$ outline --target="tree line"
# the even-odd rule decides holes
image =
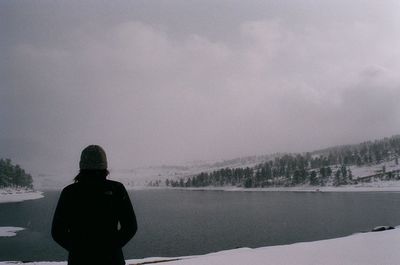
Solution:
[[[13,165],[10,159],[0,159],[0,188],[9,187],[26,187],[31,188],[33,187],[33,183],[32,176],[26,173],[24,169],[23,169],[17,164],[18,165]]]
[[[166,186],[179,187],[233,186],[249,188],[258,187],[275,187],[284,186],[288,187],[292,186],[308,184],[308,185],[321,186],[330,185],[337,186],[349,184],[356,184],[358,180],[355,180],[349,167],[355,165],[360,166],[377,164],[386,161],[394,159],[397,165],[400,152],[400,136],[394,136],[392,137],[374,141],[370,141],[354,145],[340,146],[303,154],[285,154],[265,162],[258,164],[253,167],[222,168],[211,172],[202,172],[196,175],[178,179],[179,180],[167,179],[165,182]],[[393,179],[399,177],[389,172],[385,176],[385,168],[382,169],[383,176]]]

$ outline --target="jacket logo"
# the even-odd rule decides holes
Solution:
[[[112,195],[112,191],[107,191],[103,193],[106,195]]]

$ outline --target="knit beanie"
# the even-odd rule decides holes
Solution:
[[[81,170],[102,170],[107,169],[107,160],[105,152],[102,147],[101,147],[97,145],[89,145],[82,151],[79,165]]]

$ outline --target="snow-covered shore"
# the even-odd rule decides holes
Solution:
[[[243,248],[196,256],[172,258],[154,258],[127,260],[127,264],[139,264],[172,260],[162,264],[175,265],[241,265],[245,264],[258,265],[270,264],[277,265],[348,265],[393,265],[400,264],[400,253],[397,248],[400,244],[400,228],[379,232],[362,233],[340,238],[278,246],[264,247],[255,249]],[[34,262],[23,264],[38,265],[66,265],[66,262]],[[15,264],[15,262],[0,262],[0,265]]]
[[[210,186],[206,187],[190,187],[186,188],[174,187],[164,187],[166,186],[156,187],[143,186],[125,187],[129,190],[158,190],[169,189],[174,190],[197,191],[215,191],[244,192],[248,191],[271,192],[269,191],[276,192],[276,191],[283,192],[400,192],[400,181],[374,181],[376,182],[358,184],[356,185],[330,186],[312,186],[308,185],[291,187],[279,187],[257,188],[247,188],[231,186],[213,187]]]
[[[0,189],[0,203],[19,202],[29,200],[39,199],[44,197],[42,192],[38,191],[29,190],[25,189],[20,189],[6,188],[4,189]]]
[[[18,231],[24,230],[24,228],[18,227],[0,227],[0,237],[11,237],[15,236]]]
[[[263,192],[400,192],[400,186],[380,185],[382,186],[376,185],[377,186],[371,185],[370,186],[364,185],[365,186],[347,185],[349,186],[332,187],[334,186],[317,187],[309,186],[287,187],[281,187],[259,188],[247,188],[229,187],[225,187],[217,188],[219,187],[211,188],[183,188],[180,190],[185,190],[200,191],[202,190],[213,191],[242,192],[250,191]]]

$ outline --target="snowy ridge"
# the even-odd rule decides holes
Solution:
[[[400,253],[397,248],[400,244],[400,229],[396,229],[386,231],[355,234],[350,236],[340,238],[310,242],[298,243],[288,245],[264,247],[255,249],[243,248],[218,252],[205,255],[173,258],[157,258],[135,259],[126,261],[128,265],[141,264],[156,264],[179,265],[241,265],[245,264],[258,265],[272,264],[275,265],[368,265],[395,265],[400,264]],[[32,262],[23,264],[36,265],[66,265],[66,262]],[[0,262],[1,265],[17,264],[14,262]]]

